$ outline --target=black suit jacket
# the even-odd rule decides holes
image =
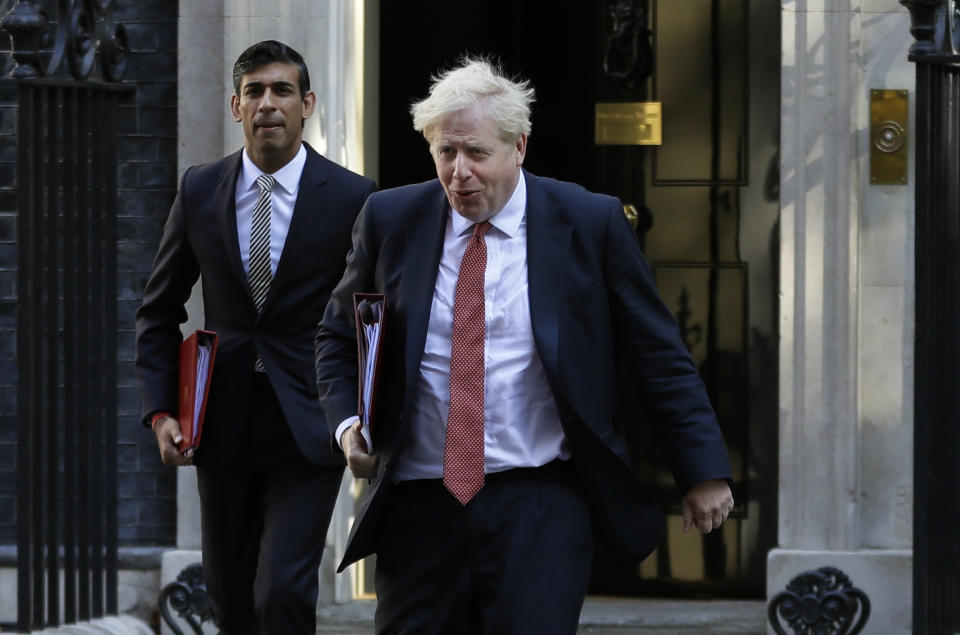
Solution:
[[[663,519],[658,506],[631,469],[626,444],[615,420],[617,369],[625,362],[648,419],[655,425],[663,450],[682,491],[704,480],[731,476],[721,433],[701,380],[681,339],[672,315],[659,297],[650,272],[617,199],[588,192],[579,186],[523,173],[527,185],[527,259],[531,317],[534,339],[572,451],[572,458],[593,511],[598,532],[623,552],[641,560],[663,540]],[[392,472],[407,433],[406,418],[422,355],[449,206],[440,182],[434,181],[381,192],[370,196],[354,228],[352,249],[344,276],[333,292],[316,340],[318,388],[331,430],[356,411],[356,349],[351,294],[356,291],[386,293],[388,306],[381,382],[373,433],[381,457],[378,474],[360,505],[341,568],[375,550],[378,516],[392,483]]]
[[[205,328],[219,333],[219,344],[200,446],[194,460],[199,465],[225,465],[235,458],[250,411],[250,392],[256,356],[260,356],[300,451],[314,464],[343,465],[342,455],[331,451],[325,419],[317,399],[312,342],[330,292],[342,274],[353,222],[367,197],[375,188],[374,183],[329,161],[306,145],[307,156],[286,241],[261,315],[256,310],[240,256],[236,216],[236,183],[242,167],[241,151],[209,164],[191,167],[184,174],[161,239],[159,248],[136,320],[136,368],[144,420],[153,411],[177,412],[177,357],[181,334],[178,326],[186,320],[185,304],[199,275],[202,282]]]

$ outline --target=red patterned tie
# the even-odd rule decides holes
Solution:
[[[487,256],[484,235],[491,225],[485,221],[474,225],[474,231],[462,257],[455,294],[450,373],[450,400],[444,456],[443,481],[447,489],[465,506],[484,485],[484,337],[485,331],[484,278]]]

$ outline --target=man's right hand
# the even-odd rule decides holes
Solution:
[[[361,422],[357,421],[343,432],[340,440],[340,444],[346,457],[347,463],[354,477],[372,479],[376,476],[379,458],[378,454],[369,454],[367,446],[360,430]]]
[[[182,466],[191,465],[193,460],[192,449],[187,451],[185,455],[180,452],[179,448],[182,438],[179,421],[171,416],[165,416],[156,422],[154,429],[163,464],[168,465]]]

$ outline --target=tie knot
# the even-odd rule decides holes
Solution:
[[[274,177],[268,174],[261,174],[256,180],[256,182],[262,191],[270,192],[274,187],[276,182]]]
[[[485,234],[492,226],[488,221],[483,221],[474,225],[473,238],[478,240],[483,238]]]

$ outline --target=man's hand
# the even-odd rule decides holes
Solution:
[[[341,438],[341,447],[346,457],[347,463],[354,477],[371,479],[376,476],[379,458],[379,454],[369,454],[367,446],[360,430],[361,423],[357,421],[343,432]]]
[[[154,428],[163,463],[167,465],[184,466],[192,464],[193,450],[189,449],[186,454],[181,454],[179,447],[182,437],[178,420],[169,416],[165,416],[156,422]]]
[[[726,481],[721,479],[703,481],[691,489],[684,497],[682,502],[683,530],[686,534],[694,525],[700,531],[705,534],[720,527],[730,512],[734,503],[731,491]]]

